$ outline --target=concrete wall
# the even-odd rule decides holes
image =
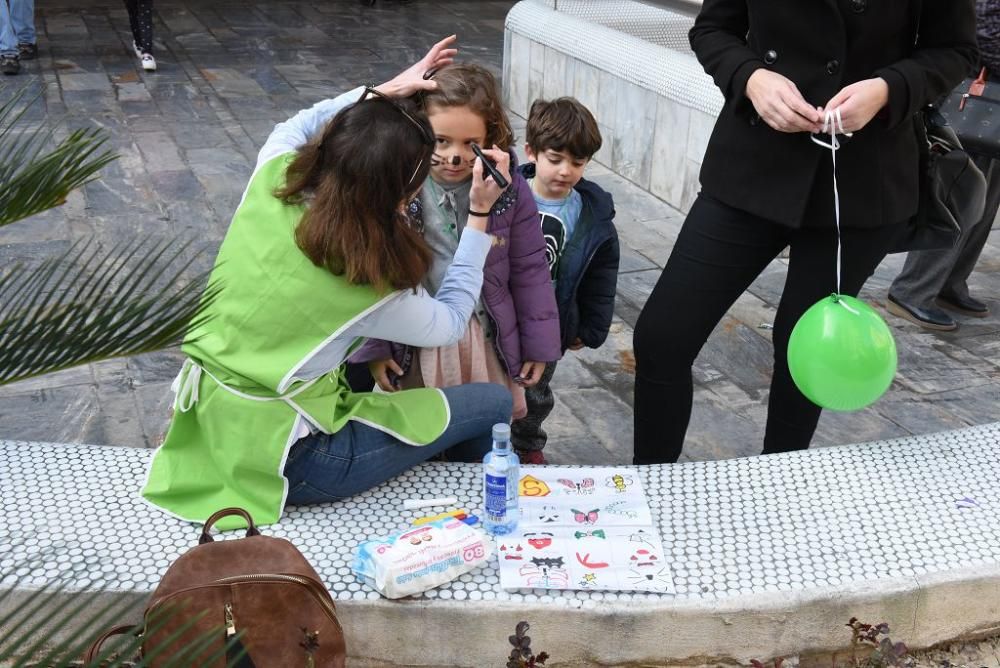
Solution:
[[[679,209],[687,211],[696,196],[702,158],[723,98],[686,47],[686,33],[692,21],[691,17],[635,1],[525,0],[511,9],[506,22],[503,81],[507,104],[514,113],[526,117],[533,99],[572,95],[590,108],[597,118],[605,142],[596,160]]]

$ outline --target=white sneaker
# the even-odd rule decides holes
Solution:
[[[132,45],[135,53],[137,57],[141,59],[143,54],[143,53],[134,40],[133,39]]]
[[[148,53],[143,53],[141,57],[142,66],[145,71],[155,71],[157,67],[156,62],[153,56]]]

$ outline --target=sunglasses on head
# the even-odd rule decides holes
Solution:
[[[436,142],[434,135],[427,127],[419,122],[401,105],[397,101],[374,88],[367,85],[357,103],[364,102],[370,95],[389,102],[395,108],[409,121],[417,128],[420,133],[422,141],[425,145],[434,146]],[[421,158],[409,180],[408,185],[412,185],[413,181],[420,170],[425,158]]]

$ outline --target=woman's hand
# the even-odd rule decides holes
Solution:
[[[817,109],[806,102],[793,82],[780,74],[764,68],[759,68],[748,79],[745,93],[762,119],[772,128],[778,131],[790,133],[801,132],[820,132],[823,117]]]
[[[392,358],[381,360],[372,360],[368,365],[369,370],[379,388],[386,392],[395,392],[399,390],[397,385],[399,377],[403,375],[403,371],[400,367]],[[393,372],[396,376],[396,380],[394,383],[389,377],[389,371]]]
[[[484,180],[484,167],[480,158],[476,158],[473,168],[472,185],[470,193],[470,207],[473,211],[484,212],[490,211],[503,191],[488,174]],[[494,161],[496,169],[507,179],[508,183],[511,183],[510,166],[510,155],[494,145],[492,149],[484,149],[483,153]],[[469,215],[467,226],[480,231],[486,231],[487,217]]]
[[[881,78],[874,78],[856,82],[845,87],[832,98],[823,109],[824,113],[831,113],[839,109],[844,132],[853,132],[863,129],[881,109],[887,105],[889,100],[889,88],[887,82]]]
[[[520,385],[524,387],[531,387],[537,384],[541,378],[546,366],[544,362],[527,361],[523,363],[519,376],[514,380]]]
[[[451,35],[435,44],[422,59],[389,81],[376,87],[379,92],[391,97],[408,97],[419,91],[437,89],[437,83],[431,79],[425,79],[424,75],[428,72],[453,62],[458,50],[450,47],[457,41],[457,35]]]

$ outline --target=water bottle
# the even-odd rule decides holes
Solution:
[[[508,424],[498,423],[492,429],[493,449],[484,457],[484,530],[493,535],[504,535],[513,532],[517,525],[519,517],[518,500],[519,468],[519,459],[511,447],[511,430]]]

